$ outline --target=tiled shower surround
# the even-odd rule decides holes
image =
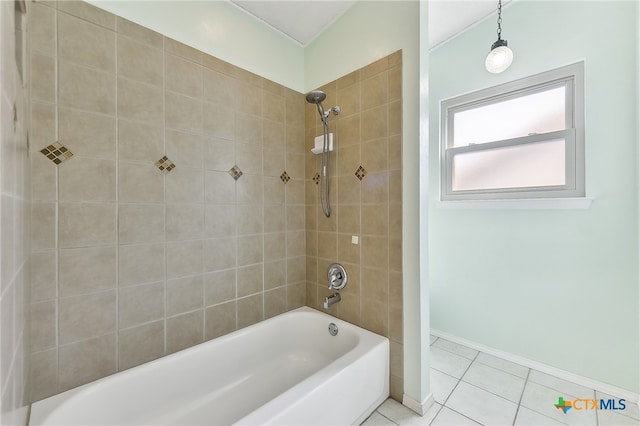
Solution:
[[[324,222],[315,215],[317,188],[313,179],[316,169],[307,143],[320,121],[306,109],[304,95],[274,83],[83,2],[33,3],[30,61],[33,68],[31,103],[32,236],[31,361],[32,397],[34,401],[216,337],[308,303],[316,307],[317,294],[307,298],[310,268],[319,273],[314,252]],[[387,291],[365,315],[371,294],[363,290],[362,315],[349,317],[342,311],[331,312],[400,341],[402,332],[389,330],[402,325],[389,320],[391,310],[398,319],[401,312],[389,301],[402,295]],[[368,172],[362,182],[349,172],[359,188],[384,177],[399,176],[399,131],[397,135],[397,173],[386,172],[378,162],[367,160],[366,143],[379,150],[379,138],[367,136],[379,131],[387,147],[387,128],[371,127],[361,139],[353,126],[344,128],[344,148],[363,145],[362,165]],[[369,227],[388,222],[392,202],[387,187],[384,202],[379,191],[362,201],[363,243],[372,237],[392,242],[390,229],[374,231]],[[345,102],[343,120],[365,117],[367,110],[357,112]],[[345,292],[344,306],[352,306],[352,293],[359,285]],[[388,263],[384,269],[386,276],[401,280]],[[389,80],[394,68],[374,73]],[[340,194],[342,176],[338,172],[334,195]],[[385,319],[378,322],[368,320],[379,312]],[[320,266],[330,258],[317,258]],[[340,129],[336,145],[341,147]]]
[[[320,206],[318,177],[321,169],[321,156],[310,153],[314,137],[322,134],[322,125],[315,105],[308,104],[306,108],[306,199],[307,305],[326,312],[389,338],[391,350],[390,380],[391,396],[401,402],[403,389],[402,270],[402,205],[401,162],[402,128],[401,96],[402,92],[402,57],[399,51],[322,87],[328,97],[323,103],[326,109],[338,104],[342,110],[338,116],[330,115],[330,131],[336,134],[336,152],[332,154],[330,168],[332,213],[330,219],[325,217]],[[328,310],[322,308],[323,297],[331,294],[327,284],[327,270],[330,264],[337,261],[345,267],[348,277],[348,285],[340,291],[343,299]],[[352,243],[352,237],[357,237],[358,244]]]

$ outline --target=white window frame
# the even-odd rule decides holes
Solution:
[[[442,101],[441,106],[441,154],[440,158],[441,186],[441,201],[532,199],[585,198],[584,160],[584,62],[579,62],[567,66],[496,86]],[[465,190],[453,191],[453,160],[456,154],[548,141],[560,138],[565,139],[565,185],[551,186]],[[561,86],[565,86],[565,130],[526,136],[511,139],[453,147],[454,135],[454,113],[511,99]]]

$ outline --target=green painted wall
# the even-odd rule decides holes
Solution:
[[[432,51],[429,64],[430,84],[430,261],[431,320],[433,328],[467,339],[635,392],[640,391],[639,350],[638,151],[638,20],[637,1],[540,1],[518,0],[503,8],[503,35],[514,52],[514,64],[505,73],[496,76],[484,71],[484,59],[495,36],[495,17],[486,20]],[[595,200],[587,210],[446,210],[438,207],[439,181],[439,101],[447,98],[580,61],[585,60],[586,104],[586,194]]]

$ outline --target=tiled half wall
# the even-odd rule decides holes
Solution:
[[[216,337],[303,305],[317,306],[325,283],[316,280],[330,261],[342,260],[352,275],[342,303],[331,313],[392,338],[392,389],[401,389],[401,351],[400,180],[400,53],[395,54],[327,86],[327,106],[341,101],[344,113],[337,120],[337,160],[332,171],[336,215],[328,222],[318,216],[316,175],[318,159],[309,153],[312,136],[320,130],[318,115],[305,102],[303,95],[82,2],[34,2],[31,17],[31,222],[31,397],[34,401]],[[339,240],[360,234],[362,243],[345,259]],[[372,290],[360,281],[374,270],[384,275],[374,277]],[[332,255],[323,241],[335,241]],[[354,173],[361,167],[362,182]]]
[[[402,195],[401,170],[402,123],[402,57],[399,51],[322,87],[328,97],[323,103],[326,109],[338,104],[341,109],[340,115],[330,117],[330,131],[336,133],[336,151],[331,154],[330,167],[332,213],[329,219],[325,217],[320,206],[318,177],[321,169],[321,156],[310,154],[314,137],[323,134],[321,121],[314,105],[307,105],[305,114],[306,196],[307,305],[323,311],[322,298],[332,293],[327,286],[327,269],[331,263],[340,262],[348,273],[348,286],[341,291],[342,301],[332,306],[327,312],[389,338],[391,342],[390,384],[392,397],[401,402],[403,390],[402,301]],[[357,237],[357,245],[352,242],[352,237]]]

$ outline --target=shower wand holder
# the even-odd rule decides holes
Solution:
[[[324,136],[322,135],[320,136],[315,137],[314,142],[314,148],[310,149],[313,154],[322,154],[323,150],[324,142]],[[333,133],[329,133],[328,142],[328,151],[330,152],[334,150],[333,145]]]

